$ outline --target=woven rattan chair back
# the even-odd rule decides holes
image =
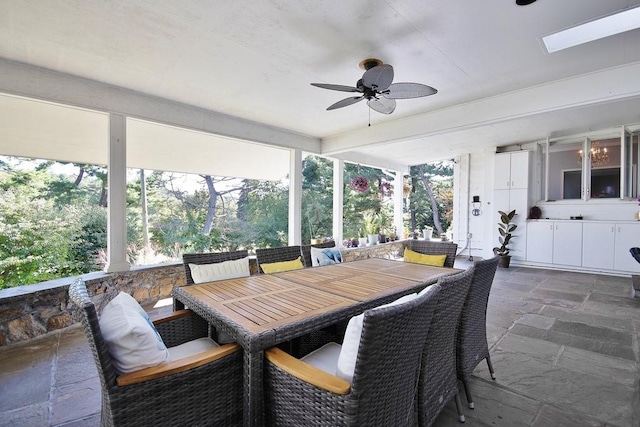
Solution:
[[[456,331],[462,308],[468,292],[474,269],[470,269],[456,274],[441,277],[437,282],[441,287],[437,300],[426,344],[423,352],[418,392],[418,417],[420,426],[429,426],[452,398],[456,400],[460,421],[464,420],[461,410],[457,384],[456,367]]]
[[[493,378],[496,378],[491,364],[486,335],[486,311],[490,292],[498,264],[499,257],[494,257],[490,259],[474,262],[474,272],[469,291],[462,310],[459,322],[456,347],[457,351],[457,376],[463,383],[470,409],[474,407],[468,382],[469,377],[480,362],[486,359]]]
[[[206,253],[201,253],[183,254],[183,262],[186,278],[186,284],[189,285],[194,284],[189,264],[212,264],[227,261],[231,261],[245,258],[249,255],[247,250],[237,250],[239,251]]]
[[[432,255],[441,255],[445,253],[446,257],[444,265],[446,267],[453,268],[456,256],[457,244],[452,242],[435,242],[417,239],[410,239],[408,242],[408,248],[413,251],[423,254]]]
[[[425,342],[430,329],[424,326],[431,323],[438,295],[441,289],[439,285],[432,285],[420,298],[415,300],[413,309],[410,304],[390,307],[386,309],[367,312],[364,317],[361,341],[352,384],[352,394],[359,396],[358,409],[355,425],[367,425],[392,426],[412,425],[414,420],[414,406],[420,362]]]
[[[273,248],[260,249],[256,249],[256,257],[260,273],[264,273],[260,265],[269,263],[291,261],[296,259],[302,257],[301,246],[298,245],[294,246],[289,246]],[[303,258],[302,262],[306,265]]]
[[[77,279],[69,286],[69,299],[75,306],[84,329],[97,367],[102,389],[102,412],[101,416],[103,422],[113,419],[111,409],[109,394],[107,390],[114,388],[117,374],[112,365],[111,358],[107,345],[103,338],[99,325],[99,319],[94,305],[88,295],[86,287],[84,283],[81,279]]]
[[[303,256],[303,260],[306,267],[311,267],[312,265],[311,251],[311,247],[318,248],[331,248],[335,247],[335,241],[328,241],[330,242],[325,242],[317,244],[309,245],[301,245],[301,251]]]
[[[332,393],[305,382],[285,372],[268,361],[265,369],[267,425],[306,426],[409,426],[414,424],[414,406],[419,367],[423,349],[429,329],[426,325],[430,323],[440,287],[433,284],[422,296],[407,303],[365,312],[361,337],[351,389],[346,395]]]
[[[95,306],[89,296],[83,279],[77,279],[69,286],[69,299],[76,309],[76,315],[81,321],[95,361],[101,383],[102,399],[101,426],[130,426],[237,425],[242,425],[242,352],[238,351],[212,362],[184,371],[159,378],[122,386],[117,385],[117,375],[107,345],[102,334]],[[207,337],[209,324],[200,317],[194,315],[156,325],[157,329],[167,346],[174,346],[199,337]]]

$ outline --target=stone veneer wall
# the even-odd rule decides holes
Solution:
[[[31,339],[43,334],[69,326],[78,320],[68,297],[68,287],[75,278],[64,278],[38,284],[0,290],[0,346]],[[82,276],[99,313],[107,303],[121,291],[127,292],[143,305],[154,303],[161,299],[171,297],[173,287],[186,285],[183,263],[175,262],[155,266],[135,267],[130,271],[117,273],[91,273]],[[347,262],[371,258],[397,258],[402,256],[405,244],[403,240],[367,247],[342,249],[343,261]],[[250,261],[251,274],[257,274],[257,264],[254,257]]]

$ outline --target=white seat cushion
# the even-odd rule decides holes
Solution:
[[[300,359],[303,361],[332,375],[336,375],[336,371],[338,360],[342,346],[334,342],[330,342],[308,354]]]
[[[189,341],[180,345],[168,348],[171,360],[177,360],[219,347],[217,343],[211,339],[207,337],[204,337]]]
[[[249,258],[247,257],[241,259],[209,264],[194,264],[190,263],[189,266],[194,283],[198,284],[208,282],[235,278],[242,277],[246,277],[250,275],[249,264]]]
[[[336,376],[344,379],[351,383],[354,375],[356,362],[358,354],[363,325],[364,313],[353,317],[349,321],[345,333],[343,342],[338,361],[336,372]],[[381,308],[404,303],[416,299],[418,294],[414,293],[402,297],[390,303],[382,305],[373,309],[373,310]]]
[[[168,361],[170,356],[168,350],[146,312],[142,308],[133,297],[126,293],[120,292],[103,310],[99,320],[101,331],[109,349],[113,365],[117,372],[122,373],[132,372]]]
[[[311,256],[312,266],[315,267],[316,266],[329,265],[342,262],[342,256],[340,250],[337,248],[319,248],[311,247]]]

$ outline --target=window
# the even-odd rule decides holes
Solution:
[[[611,137],[584,138],[580,140],[558,141],[549,143],[546,150],[548,154],[547,161],[542,164],[547,166],[548,179],[547,200],[582,200],[608,198],[620,198],[622,193],[627,197],[635,197],[637,184],[637,140],[633,140],[630,135],[626,140],[612,133]],[[626,169],[622,167],[623,153],[628,160]],[[624,176],[625,190],[622,191],[622,176]],[[624,154],[621,149],[626,149]]]

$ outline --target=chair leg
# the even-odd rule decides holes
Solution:
[[[495,380],[496,378],[496,377],[489,355],[487,355],[486,359],[489,371],[490,371],[492,379]]]
[[[465,421],[465,417],[462,411],[462,407],[461,402],[459,395],[459,393],[455,393],[455,401],[456,407],[458,414],[458,418],[460,423],[464,423]]]
[[[470,409],[474,409],[474,403],[471,395],[470,386],[467,380],[462,378],[462,382],[467,400],[468,402],[468,406]]]

